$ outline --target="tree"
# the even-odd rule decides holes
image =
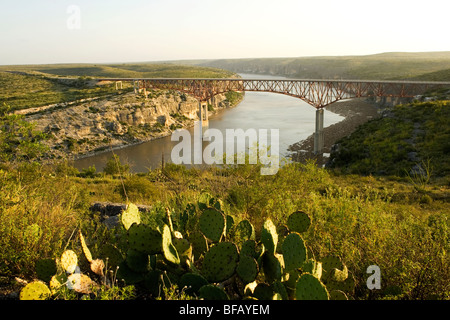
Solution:
[[[130,168],[128,164],[121,164],[120,160],[118,156],[114,154],[107,162],[103,170],[104,173],[107,174],[113,175],[118,174],[123,174],[128,173]]]

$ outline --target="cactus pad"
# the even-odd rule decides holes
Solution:
[[[121,215],[121,219],[122,223],[126,230],[127,230],[134,224],[140,224],[141,218],[140,220],[140,215],[138,207],[135,204],[132,203],[128,204],[127,209],[123,211]]]
[[[277,254],[274,255],[267,251],[263,254],[262,261],[262,266],[264,274],[269,283],[270,283],[277,280],[281,280],[282,274],[283,263],[283,259],[281,255]]]
[[[307,256],[306,249],[305,245],[303,240],[299,234],[295,232],[291,232],[291,233],[287,235],[282,244],[282,251],[286,270],[291,270],[296,269],[301,267],[305,261]]]
[[[100,254],[105,260],[108,268],[110,268],[115,269],[124,259],[122,254],[118,248],[113,245],[109,244],[106,244],[101,247]]]
[[[306,273],[310,273],[311,274],[320,280],[322,276],[322,263],[320,262],[318,262],[312,259],[309,259],[305,261],[302,267],[302,271]]]
[[[219,242],[222,236],[225,232],[226,226],[226,220],[223,214],[219,211],[213,208],[206,208],[202,213],[200,217],[199,224],[200,229],[203,234],[209,239],[214,242]]]
[[[137,250],[149,254],[156,254],[162,252],[162,236],[159,231],[148,226],[143,224],[133,224],[128,231],[128,241],[131,249]]]
[[[68,276],[68,278],[67,285],[69,289],[71,289],[79,293],[86,294],[88,294],[92,292],[92,288],[98,285],[86,275],[79,273],[75,273]]]
[[[329,281],[344,281],[348,276],[348,270],[339,257],[330,255],[321,259],[323,270],[323,280],[326,284]]]
[[[188,294],[191,295],[198,294],[199,289],[205,285],[209,284],[207,280],[202,276],[198,274],[192,273],[186,273],[181,276],[181,277],[179,281],[179,288],[183,290]]]
[[[125,261],[130,269],[135,272],[145,272],[149,271],[149,258],[148,254],[133,249],[129,249],[127,252]]]
[[[304,273],[298,280],[296,285],[295,296],[297,300],[329,300],[329,295],[327,290],[323,283],[319,279],[308,273]]]
[[[304,212],[300,211],[296,211],[289,216],[287,221],[287,225],[290,231],[298,232],[299,233],[306,232],[311,224],[311,220],[308,214]]]
[[[259,268],[257,263],[255,259],[249,255],[243,254],[241,252],[239,262],[236,269],[236,272],[240,278],[241,278],[244,283],[248,283],[253,282],[256,278],[259,272]]]
[[[85,238],[84,237],[80,229],[79,234],[79,236],[83,252],[85,256],[89,263],[93,261],[93,259],[92,255],[86,244]]]
[[[261,233],[261,240],[266,250],[273,255],[276,251],[276,249],[278,242],[278,235],[276,229],[276,227],[273,222],[269,219],[264,222],[264,224]]]
[[[199,259],[202,254],[207,251],[208,247],[207,239],[206,238],[203,234],[199,232],[195,232],[188,237],[190,243],[192,244],[194,257],[195,259]]]
[[[75,272],[78,263],[78,259],[76,254],[74,251],[70,250],[66,250],[61,256],[60,262],[62,267],[67,273],[71,273]]]
[[[238,251],[236,245],[230,242],[220,242],[210,248],[210,250],[206,252],[203,262],[202,269],[203,274],[208,281],[213,282],[220,282],[225,280],[231,277],[234,273],[238,263],[239,257]]]
[[[346,294],[342,291],[338,290],[333,290],[329,292],[330,298],[330,300],[348,300],[348,298]]]
[[[241,220],[236,226],[234,230],[234,238],[236,242],[241,243],[242,243],[248,240],[254,240],[255,238],[255,230],[252,224],[247,220]]]
[[[165,224],[163,228],[162,241],[162,249],[165,259],[170,262],[174,264],[179,264],[180,262],[180,258],[176,248],[175,247],[172,242],[171,230],[167,224]]]
[[[51,292],[47,285],[44,282],[40,281],[33,281],[35,282],[28,283],[20,292],[20,300],[46,300],[51,296]]]
[[[183,260],[187,259],[191,260],[192,258],[192,246],[187,239],[179,238],[173,238],[172,240],[173,244],[175,247],[181,258],[183,256]]]
[[[51,280],[52,276],[56,274],[57,270],[56,260],[52,259],[40,259],[36,261],[35,268],[37,276],[39,279],[45,282],[49,282]]]
[[[201,299],[208,300],[229,300],[228,296],[227,295],[224,290],[218,287],[211,284],[210,284],[202,286],[199,290],[199,296]]]
[[[126,285],[132,285],[140,282],[144,280],[144,273],[135,272],[127,265],[126,261],[122,261],[119,265],[118,268],[119,266],[117,273],[117,279],[121,279],[121,280],[125,281]]]
[[[252,295],[259,300],[272,300],[274,295],[274,293],[273,288],[269,285],[265,283],[259,283],[255,288]]]
[[[55,295],[62,290],[68,290],[68,289],[66,285],[68,279],[66,274],[61,274],[59,275],[54,275],[51,279],[49,283],[50,289],[53,295]]]

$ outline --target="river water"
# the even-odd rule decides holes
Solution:
[[[223,111],[209,118],[209,128],[219,129],[225,138],[225,129],[241,129],[245,130],[252,129],[267,129],[270,134],[270,129],[279,129],[279,152],[281,157],[289,157],[288,146],[305,139],[315,132],[315,108],[300,99],[280,94],[260,92],[246,92],[244,100],[238,106]],[[112,151],[119,156],[121,162],[129,164],[132,172],[145,172],[160,166],[163,158],[165,162],[171,162],[172,149],[180,142],[174,141],[173,142],[170,136]],[[80,170],[95,165],[97,171],[101,171],[106,163],[112,156],[112,152],[107,152],[74,161],[74,166]],[[324,110],[324,126],[326,127],[343,120],[342,116]],[[240,74],[243,79],[286,79],[281,77],[246,74]],[[193,135],[195,129],[191,128],[189,132]],[[204,141],[203,148],[209,143]],[[267,142],[271,141],[270,136]]]

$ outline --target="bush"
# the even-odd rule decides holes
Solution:
[[[105,168],[104,166],[103,172],[106,174],[112,175],[121,174],[126,174],[128,173],[130,168],[128,164],[122,164],[120,161],[119,156],[118,156],[114,154],[107,162]]]

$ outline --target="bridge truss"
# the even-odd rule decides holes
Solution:
[[[393,81],[345,80],[313,80],[309,79],[301,80],[278,80],[256,79],[182,79],[184,78],[166,79],[135,79],[135,86],[139,89],[166,89],[175,90],[187,93],[195,97],[200,101],[207,101],[217,94],[225,93],[229,91],[242,91],[269,92],[287,95],[301,99],[318,109],[340,100],[347,99],[365,97],[395,97],[402,98],[413,97],[422,94],[429,89],[445,86],[450,86],[450,82]]]
[[[215,79],[185,78],[172,78],[112,79],[108,78],[99,80],[120,82],[125,81],[132,81],[136,92],[140,92],[153,89],[174,90],[186,93],[193,96],[199,100],[199,120],[208,123],[206,102],[218,94],[234,91],[267,92],[282,94],[301,99],[316,108],[316,124],[314,150],[316,154],[322,153],[323,147],[323,131],[324,117],[323,108],[335,102],[346,99],[369,97],[413,98],[424,93],[428,90],[446,87],[450,88],[450,82],[399,81],[358,80],[288,79],[242,79],[238,78],[226,79],[219,78]]]

